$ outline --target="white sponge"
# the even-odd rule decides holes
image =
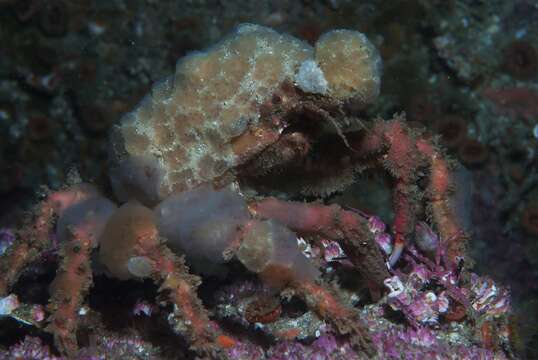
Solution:
[[[308,93],[322,94],[326,94],[328,87],[328,83],[326,79],[322,70],[314,60],[309,59],[304,61],[303,61],[298,71],[295,76],[295,82],[298,87],[304,91]]]

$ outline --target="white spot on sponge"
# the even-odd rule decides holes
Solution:
[[[323,94],[327,94],[328,84],[323,72],[316,62],[316,61],[309,59],[303,61],[298,71],[295,76],[295,82],[298,87],[304,91],[308,93]]]
[[[20,306],[20,304],[17,296],[13,294],[11,294],[5,297],[1,298],[0,299],[0,316],[5,316],[9,315]]]

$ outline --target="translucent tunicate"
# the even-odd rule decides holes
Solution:
[[[111,169],[111,184],[116,195],[120,201],[126,201],[135,199],[148,206],[154,205],[158,203],[160,199],[160,188],[164,172],[156,157],[149,156],[133,156],[118,162],[118,165]]]
[[[100,241],[99,254],[99,259],[111,275],[122,280],[132,278],[134,273],[137,276],[145,276],[148,272],[146,265],[142,259],[135,259],[138,255],[137,249],[154,249],[159,245],[160,241],[158,232],[155,223],[154,215],[152,210],[136,202],[128,202],[120,207],[112,216],[105,227]]]
[[[241,196],[229,189],[216,191],[207,187],[203,187],[166,198],[154,211],[156,216],[159,233],[168,240],[168,246],[174,250],[186,253],[188,260],[208,260],[214,263],[221,263],[225,261],[222,253],[238,235],[241,226],[250,216],[245,202]]]
[[[63,212],[58,221],[56,232],[57,236],[60,241],[69,241],[72,230],[84,231],[91,240],[93,248],[98,245],[98,241],[109,218],[116,211],[116,205],[107,199],[99,196],[96,196],[69,207]]]
[[[268,221],[255,221],[250,223],[243,236],[241,244],[236,253],[237,258],[251,271],[262,274],[263,278],[273,285],[284,285],[289,281],[298,281],[311,280],[317,277],[319,272],[315,266],[304,255],[299,249],[296,235],[286,227],[275,221],[270,220]]]

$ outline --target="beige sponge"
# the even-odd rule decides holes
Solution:
[[[358,98],[365,103],[371,103],[379,94],[382,63],[376,48],[370,42],[365,35],[356,31],[346,30],[333,30],[321,36],[315,46],[315,59],[319,64],[329,85],[330,96],[343,100],[353,98]]]
[[[253,157],[264,148],[277,140],[283,128],[263,116],[263,105],[271,102],[274,94],[289,84],[294,88],[291,103],[286,104],[288,110],[300,104],[301,97],[311,93],[338,101],[354,98],[364,101],[371,101],[378,94],[380,73],[379,56],[363,34],[353,31],[333,31],[322,37],[315,50],[307,43],[288,35],[279,33],[269,28],[244,23],[222,41],[203,52],[196,52],[179,60],[174,75],[156,85],[136,109],[124,116],[114,128],[111,140],[112,164],[112,181],[120,199],[136,198],[148,205],[153,205],[170,194],[187,190],[223,177],[233,180],[235,168]],[[259,142],[260,146],[251,147],[252,142]]]

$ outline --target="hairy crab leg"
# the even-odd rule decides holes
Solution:
[[[71,239],[62,244],[60,252],[62,259],[59,269],[53,282],[50,287],[50,291],[52,296],[48,308],[52,314],[49,319],[50,323],[46,329],[53,333],[56,345],[62,353],[72,356],[76,355],[78,348],[76,333],[78,325],[78,318],[85,295],[92,284],[92,272],[90,266],[90,258],[92,250],[92,242],[90,233],[91,229],[73,228],[71,231]]]
[[[350,335],[350,339],[357,349],[363,351],[369,356],[373,356],[375,352],[369,335],[358,315],[351,309],[343,305],[330,291],[327,286],[323,286],[311,281],[303,281],[299,282],[293,282],[292,286],[295,291],[305,302],[307,306],[324,319],[333,325],[341,335]]]
[[[419,133],[415,133],[404,124],[403,116],[397,116],[394,120],[386,122],[378,122],[365,136],[352,144],[356,156],[361,158],[374,156],[378,158],[387,170],[396,180],[393,197],[395,216],[393,227],[395,238],[394,249],[389,260],[391,267],[397,262],[405,246],[406,239],[412,236],[416,221],[416,213],[420,211],[422,200],[416,185],[418,177],[418,168],[425,166],[430,168],[430,177],[426,199],[430,208],[433,220],[442,238],[447,239],[452,239],[448,245],[449,257],[453,260],[463,255],[463,245],[466,239],[464,235],[456,236],[461,230],[450,204],[450,173],[448,164],[444,157],[432,142]]]
[[[415,216],[419,206],[419,193],[415,185],[417,178],[417,168],[425,163],[416,148],[414,137],[399,118],[391,121],[377,123],[367,136],[357,148],[359,154],[364,155],[374,154],[380,156],[381,162],[387,170],[396,180],[393,192],[393,200],[395,216],[393,226],[395,237],[394,249],[389,259],[390,266],[394,266],[398,260],[405,245],[405,238],[410,236],[413,232],[416,220]]]
[[[6,295],[10,288],[17,280],[25,266],[37,258],[43,249],[48,246],[48,236],[49,232],[52,227],[52,220],[54,213],[51,200],[41,203],[36,214],[36,221],[32,224],[28,224],[21,230],[17,232],[17,239],[9,249],[7,253],[0,258],[0,269],[3,275],[0,279],[0,296]]]
[[[235,342],[230,338],[222,333],[214,323],[209,319],[209,315],[197,295],[197,288],[201,282],[199,277],[190,273],[182,258],[177,256],[163,243],[158,231],[155,217],[152,210],[136,202],[128,202],[118,209],[110,218],[103,232],[100,242],[100,260],[114,276],[120,279],[139,278],[150,278],[160,287],[159,291],[167,298],[167,302],[173,306],[173,312],[168,319],[174,330],[179,335],[184,336],[198,354],[212,357],[223,348],[232,346]]]
[[[0,258],[0,270],[3,275],[0,279],[0,297],[6,296],[10,288],[17,280],[22,270],[26,265],[34,260],[39,255],[39,250],[36,251],[35,247],[30,245],[30,243],[24,242],[19,239],[8,249],[7,253]]]
[[[210,321],[208,314],[197,295],[196,291],[201,281],[198,276],[190,274],[182,258],[175,255],[165,245],[154,247],[140,248],[136,251],[136,255],[146,257],[153,263],[153,267],[151,276],[156,283],[160,283],[159,291],[167,295],[170,303],[174,305],[174,315],[169,320],[175,332],[187,337],[196,352],[214,356],[219,350],[233,346],[235,341],[220,332],[216,324]]]
[[[81,220],[78,226],[67,226],[64,240],[61,245],[60,252],[61,260],[59,269],[53,282],[50,287],[51,299],[48,307],[51,313],[47,330],[53,333],[56,345],[61,352],[74,357],[78,349],[76,334],[79,313],[84,297],[92,282],[91,270],[89,266],[94,234],[94,222]],[[67,210],[97,195],[97,191],[91,185],[81,183],[66,189],[51,193],[45,201],[41,203],[36,213],[34,222],[23,229],[19,232],[20,241],[7,258],[7,262],[10,266],[1,286],[3,292],[14,283],[25,266],[39,256],[46,247],[51,247],[49,235],[54,225],[56,216],[60,217]]]
[[[430,181],[428,186],[429,198],[431,205],[431,212],[439,234],[440,239],[446,239],[447,256],[452,265],[456,264],[463,256],[468,237],[458,222],[453,208],[450,202],[452,180],[447,162],[439,152],[431,143],[425,140],[421,140],[417,142],[417,148],[429,159],[431,168]]]
[[[383,289],[383,281],[390,276],[380,250],[368,228],[366,220],[354,212],[345,210],[336,205],[327,206],[320,204],[312,204],[282,201],[275,198],[268,198],[257,202],[250,204],[250,210],[257,217],[277,220],[295,232],[301,235],[320,235],[338,242],[342,247],[351,261],[367,282],[373,297]]]
[[[355,212],[343,210],[337,205],[327,206],[319,204],[308,204],[296,202],[288,202],[272,198],[268,198],[248,205],[254,217],[275,220],[300,235],[307,235],[322,236],[339,242],[350,259],[361,273],[368,285],[373,298],[380,297],[383,281],[389,274],[380,251],[368,228],[367,221]],[[361,323],[359,316],[354,310],[343,304],[333,293],[326,284],[320,283],[302,277],[295,279],[291,276],[291,281],[286,285],[294,290],[297,295],[303,299],[309,308],[334,326],[335,330],[342,335],[348,335],[356,348],[372,356],[373,348],[368,332]],[[261,275],[263,279],[266,268]]]
[[[82,185],[51,193],[46,200],[41,203],[36,210],[32,220],[27,222],[21,230],[17,232],[17,239],[5,255],[0,258],[0,269],[3,275],[0,279],[0,296],[4,296],[17,280],[25,266],[33,261],[40,255],[42,251],[50,246],[49,234],[54,225],[54,217],[60,215],[67,208],[87,198],[95,192],[92,187]]]

